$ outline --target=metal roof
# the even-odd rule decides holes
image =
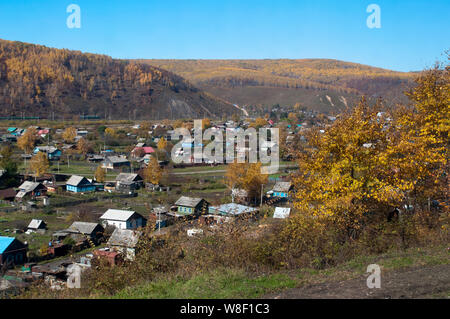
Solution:
[[[182,196],[176,201],[175,205],[180,206],[191,207],[195,207],[203,200],[200,198],[196,198],[184,196]]]
[[[277,182],[274,186],[272,190],[278,192],[289,192],[289,191],[291,187],[291,182]]]
[[[289,217],[291,209],[291,208],[280,207],[276,207],[274,213],[273,218],[279,218],[283,219]]]
[[[126,157],[116,156],[110,156],[106,158],[105,161],[108,161],[112,163],[125,163],[129,162],[127,158]]]
[[[39,228],[43,222],[45,224],[43,221],[44,220],[33,219],[28,226],[28,229],[39,229]]]
[[[78,186],[83,180],[84,179],[85,179],[89,182],[85,177],[76,175],[72,175],[68,181],[67,180],[66,185]]]
[[[75,222],[65,231],[74,232],[75,232],[83,234],[92,234],[98,226],[102,227],[103,228],[100,224],[96,223],[82,222]]]
[[[135,181],[137,177],[139,180],[140,176],[138,174],[130,173],[121,173],[116,177],[116,181],[118,181],[126,183],[131,183]]]
[[[8,237],[0,236],[0,254],[2,254],[11,244],[15,239],[16,238],[10,237]]]
[[[250,213],[253,212],[258,211],[258,209],[251,207],[234,203],[230,203],[226,204],[223,204],[218,206],[214,206],[210,208],[212,209],[227,215],[231,215],[235,216],[246,213]]]
[[[99,218],[102,219],[107,220],[126,221],[133,215],[137,213],[134,211],[123,210],[113,209],[109,209]]]
[[[21,191],[30,192],[34,191],[40,184],[41,183],[37,182],[26,181],[21,185],[20,184],[19,188]]]
[[[129,230],[123,229],[115,229],[110,238],[108,242],[108,245],[115,246],[120,246],[125,247],[132,248],[136,247],[137,244],[141,235],[142,235],[142,232],[138,231]]]

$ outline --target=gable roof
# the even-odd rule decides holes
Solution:
[[[35,229],[39,229],[40,226],[45,226],[45,222],[43,220],[33,219],[30,223],[27,228]]]
[[[107,220],[126,221],[131,218],[134,214],[138,214],[134,211],[123,210],[113,209],[109,209],[99,218],[102,219]]]
[[[10,246],[15,239],[16,238],[10,237],[8,237],[0,236],[0,254],[4,253],[6,249]]]
[[[103,228],[100,224],[96,223],[82,222],[74,222],[68,229],[67,227],[67,231],[71,232],[75,232],[83,234],[92,234],[98,226],[102,227]]]
[[[121,173],[116,177],[116,181],[119,181],[125,183],[131,183],[137,180],[141,180],[142,179],[138,174],[132,173]]]
[[[49,153],[53,153],[57,151],[59,151],[56,147],[52,146],[38,146],[34,149],[40,151],[40,152]]]
[[[108,161],[112,163],[127,163],[129,162],[127,158],[126,157],[116,156],[110,156],[106,158],[105,161]]]
[[[44,186],[41,183],[37,182],[26,181],[20,185],[19,188],[21,191],[30,192],[34,191],[35,189],[41,185]]]
[[[139,239],[142,234],[142,232],[138,231],[122,229],[115,229],[110,238],[108,242],[109,245],[116,246],[121,246],[131,248],[133,248],[137,246]]]
[[[196,198],[184,196],[182,196],[176,201],[175,205],[180,206],[191,207],[195,207],[203,200],[200,198]]]
[[[277,182],[274,186],[272,190],[278,192],[289,192],[289,191],[291,187],[291,182]]]
[[[67,180],[66,185],[78,186],[81,183],[85,180],[86,182],[90,183],[88,179],[82,176],[74,175],[72,175],[68,181]]]

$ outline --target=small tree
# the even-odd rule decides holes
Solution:
[[[17,142],[18,147],[24,151],[26,153],[30,153],[33,149],[35,145],[36,141],[36,130],[33,128],[28,128],[24,134],[20,137],[19,138]]]
[[[0,187],[11,187],[16,183],[18,170],[17,163],[13,157],[12,150],[10,146],[5,146],[0,153],[0,168],[5,171],[3,177],[2,175],[3,181]]]
[[[151,157],[151,158],[147,167],[145,168],[144,173],[144,178],[145,182],[151,183],[154,184],[159,184],[160,181],[163,175],[163,171],[159,165],[158,161],[155,157]]]
[[[40,177],[41,176],[47,172],[49,168],[49,162],[46,154],[41,152],[38,152],[37,154],[32,157],[30,165],[31,170],[33,171],[36,177]]]
[[[167,146],[167,141],[163,138],[165,137],[161,137],[159,141],[158,142],[157,146],[159,150],[165,150]]]
[[[91,147],[89,143],[83,138],[82,138],[78,141],[77,145],[77,149],[80,154],[85,155],[91,150]]]
[[[94,179],[95,177],[95,180],[101,183],[105,182],[106,175],[105,170],[100,166],[98,166],[95,172]]]
[[[76,135],[77,137],[77,132],[76,128],[72,127],[68,127],[63,133],[62,137],[66,143],[73,143],[75,140]]]

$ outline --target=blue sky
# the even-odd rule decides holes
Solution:
[[[420,70],[431,65],[437,60],[444,60],[443,53],[450,48],[450,0],[371,0],[367,1],[353,0],[332,1],[328,0],[223,0],[148,0],[144,1],[122,0],[0,0],[0,38],[46,45],[50,47],[63,48],[110,55],[115,58],[172,58],[213,59],[310,58],[330,58],[360,63],[402,71]],[[67,6],[72,3],[81,6],[81,29],[69,29],[65,23],[69,15],[66,11]],[[370,14],[365,11],[370,3],[378,4],[381,9],[381,29],[368,29],[366,19]]]

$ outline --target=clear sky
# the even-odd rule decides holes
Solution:
[[[437,60],[444,60],[443,53],[450,48],[450,0],[344,0],[338,1],[320,0],[146,0],[0,0],[0,38],[45,45],[50,47],[63,48],[110,55],[115,58],[233,59],[292,58],[330,58],[360,63],[402,71],[420,70],[431,65]],[[69,14],[65,9],[72,3],[81,7],[81,29],[69,29],[65,23]],[[381,29],[368,29],[366,19],[371,14],[366,12],[367,6],[373,3],[381,7]]]

